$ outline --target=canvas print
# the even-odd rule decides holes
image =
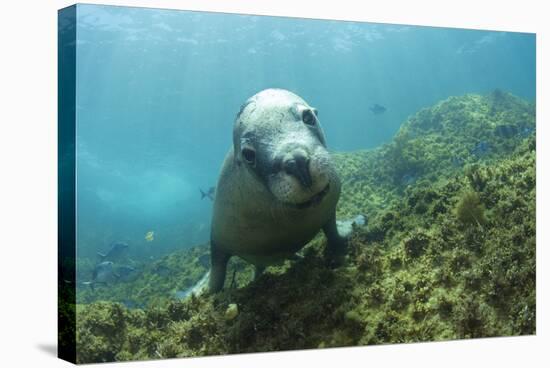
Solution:
[[[535,229],[536,148],[535,35],[492,30],[472,30],[358,22],[78,4],[59,11],[59,357],[78,363],[90,363],[447,340],[536,334]]]

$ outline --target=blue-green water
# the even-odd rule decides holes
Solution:
[[[389,140],[408,116],[447,97],[469,93],[487,93],[498,88],[530,100],[535,99],[535,35],[528,34],[332,21],[84,5],[77,5],[77,179],[78,257],[96,260],[95,252],[107,250],[113,241],[129,243],[128,257],[143,260],[208,241],[212,202],[201,198],[199,189],[205,190],[214,185],[224,156],[230,146],[233,120],[241,105],[248,97],[265,88],[276,87],[292,90],[317,108],[331,151],[347,151],[376,147]],[[385,113],[375,114],[369,109],[374,103],[386,107]],[[153,241],[146,241],[145,234],[154,231]]]

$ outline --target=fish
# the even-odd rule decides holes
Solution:
[[[208,198],[212,201],[214,200],[215,188],[216,187],[210,187],[206,192],[199,188],[199,190],[201,194],[201,200],[207,197]]]
[[[387,109],[383,106],[376,103],[369,108],[373,114],[378,115],[385,113]]]
[[[113,244],[112,242],[110,249],[105,253],[97,252],[97,254],[101,259],[101,261],[105,261],[110,260],[112,261],[120,259],[124,254],[126,250],[129,246],[127,243],[123,242],[114,242]]]
[[[154,231],[150,231],[145,234],[145,240],[148,242],[152,242],[154,239]]]
[[[115,264],[111,261],[105,261],[96,265],[93,272],[92,279],[93,280],[82,282],[83,285],[87,285],[91,287],[93,292],[95,284],[108,284],[114,282],[121,276],[114,272],[113,264]]]

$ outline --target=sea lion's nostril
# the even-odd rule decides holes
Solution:
[[[309,159],[304,155],[300,153],[295,153],[292,157],[284,161],[283,167],[284,171],[289,175],[296,177],[305,188],[310,188],[312,185],[312,181],[311,174],[309,168]]]

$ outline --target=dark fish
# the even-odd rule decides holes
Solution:
[[[114,242],[113,244],[112,242],[110,249],[105,253],[97,252],[97,254],[101,259],[103,261],[111,260],[112,261],[119,259],[125,252],[128,247],[129,247],[127,243],[121,242]]]
[[[369,108],[373,114],[378,115],[385,113],[387,109],[383,106],[378,104],[374,104]]]
[[[470,152],[471,154],[479,158],[489,153],[490,149],[489,143],[485,141],[480,141]]]
[[[204,267],[207,268],[211,267],[210,266],[210,258],[209,254],[202,254],[198,259],[199,264]]]
[[[92,280],[81,283],[90,286],[94,291],[94,285],[99,284],[106,284],[111,283],[118,279],[120,276],[114,272],[113,266],[113,262],[109,261],[105,261],[100,263],[95,266],[92,277]]]
[[[206,197],[207,197],[212,201],[214,200],[215,188],[216,187],[211,187],[205,192],[199,188],[201,195],[201,199],[203,199]]]

